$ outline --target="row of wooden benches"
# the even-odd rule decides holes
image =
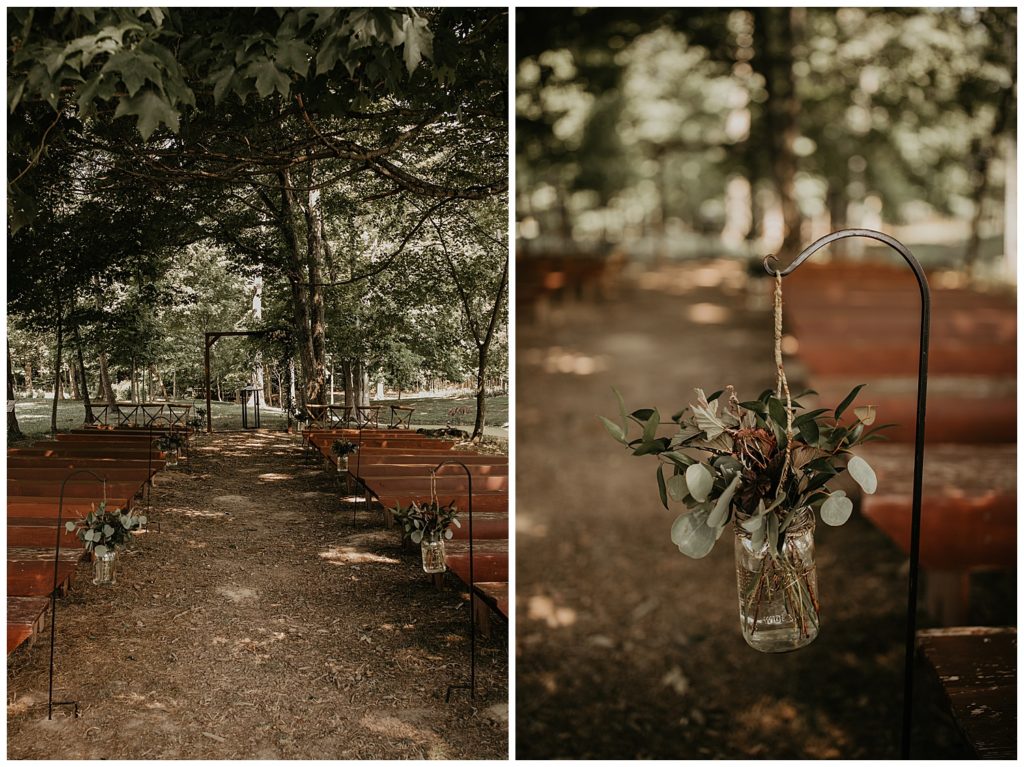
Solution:
[[[507,456],[484,455],[465,451],[453,451],[454,442],[391,430],[310,430],[304,437],[328,463],[336,466],[337,458],[330,452],[333,442],[340,439],[356,443],[360,447],[348,460],[348,475],[362,486],[369,501],[377,501],[384,511],[386,524],[393,525],[389,509],[429,500],[431,496],[431,470],[447,458],[465,463],[473,478],[473,583],[469,575],[469,526],[466,518],[469,502],[467,477],[461,467],[448,466],[434,474],[433,491],[441,504],[454,503],[461,512],[462,527],[452,529],[455,537],[446,544],[445,563],[450,573],[472,589],[479,602],[508,620],[509,465]],[[485,633],[488,629],[489,614],[478,609],[478,625]]]
[[[1014,296],[933,286],[920,559],[923,572],[923,604],[931,620],[948,627],[967,622],[971,571],[1016,568],[1016,312]],[[826,266],[806,265],[785,280],[786,324],[798,341],[798,354],[825,406],[838,402],[854,383],[869,383],[859,400],[876,406],[878,422],[895,423],[890,444],[864,446],[861,450],[878,473],[879,493],[861,498],[860,512],[905,551],[909,551],[919,323],[918,285],[909,270],[884,265],[831,263]],[[1015,630],[959,627],[921,631],[918,640],[921,656],[962,733],[979,756],[1015,755]]]
[[[60,537],[60,560],[56,570],[56,588],[59,594],[66,593],[83,555],[82,544],[76,536],[58,525],[59,512],[63,521],[79,520],[104,500],[114,507],[130,510],[157,472],[165,468],[165,456],[152,443],[162,430],[138,429],[118,430],[83,428],[23,447],[9,449],[7,460],[7,616],[8,654],[37,634],[44,626],[55,582],[54,569],[58,533]],[[63,486],[63,505],[60,497]]]

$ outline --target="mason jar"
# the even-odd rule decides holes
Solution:
[[[755,549],[752,534],[735,524],[735,551],[741,628],[745,641],[754,649],[767,653],[788,652],[808,645],[817,637],[819,625],[819,606],[814,553],[814,538],[815,518],[812,510],[807,506],[795,514],[789,527],[780,534],[781,550],[773,557],[767,538]]]
[[[446,571],[444,540],[442,534],[438,530],[423,536],[420,544],[423,570],[427,573],[440,573]]]
[[[106,586],[113,585],[116,581],[116,551],[113,549],[109,549],[102,554],[94,555],[94,575],[93,584]]]

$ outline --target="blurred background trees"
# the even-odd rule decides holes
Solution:
[[[762,8],[758,9],[523,9],[517,15],[517,214],[520,249],[538,253],[573,242],[578,251],[604,251],[618,245],[635,257],[656,259],[692,255],[794,255],[800,246],[835,228],[858,227],[896,229],[924,260],[965,266],[983,275],[1009,276],[1015,252],[1016,9],[951,9]]]

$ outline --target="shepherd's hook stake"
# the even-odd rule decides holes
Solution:
[[[904,692],[901,743],[901,755],[905,760],[910,758],[913,705],[914,670],[916,651],[916,629],[920,548],[921,514],[929,339],[930,335],[930,292],[923,268],[907,247],[889,235],[871,229],[844,229],[822,237],[803,250],[790,265],[780,272],[775,265],[777,261],[773,255],[766,256],[763,261],[766,271],[780,279],[788,275],[819,250],[836,241],[852,237],[863,237],[879,241],[896,251],[910,267],[918,282],[921,300],[921,317],[913,483],[912,517],[905,645]]]

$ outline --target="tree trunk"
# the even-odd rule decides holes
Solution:
[[[107,356],[105,352],[100,352],[98,357],[100,368],[100,378],[102,389],[102,395],[109,406],[116,409],[116,396],[112,386],[107,361]]]
[[[289,378],[288,391],[288,402],[289,410],[294,410],[296,399],[296,387],[295,364],[293,358],[289,358],[288,365],[288,374]]]
[[[159,391],[160,396],[163,400],[167,400],[167,392],[161,375],[154,364],[151,364],[149,368],[150,378],[154,385],[151,388],[151,398]]]
[[[172,399],[177,402],[178,395],[176,373],[176,369],[172,373]]]
[[[322,239],[323,225],[319,190],[311,189],[308,193],[306,211],[307,250],[306,255],[310,299],[309,303],[311,338],[313,357],[313,375],[320,389],[318,402],[326,404],[326,396],[323,390],[326,377],[326,325],[324,313],[324,302],[322,282],[323,238]]]
[[[56,329],[56,349],[54,367],[54,395],[51,413],[51,432],[56,434],[57,430],[57,415],[58,405],[61,395],[61,375],[63,344],[63,318],[58,310]]]
[[[18,423],[14,405],[15,405],[14,378],[9,342],[7,346],[8,365],[7,388],[8,407],[7,418],[7,429],[8,441],[15,439],[20,439],[24,436]]]
[[[352,366],[349,360],[344,360],[341,364],[343,382],[344,398],[343,402],[345,407],[351,407],[354,405],[353,396],[353,381]]]
[[[794,22],[800,9],[760,7],[752,10],[755,16],[755,54],[751,63],[763,76],[768,97],[765,103],[765,134],[763,144],[767,147],[771,158],[772,175],[781,206],[784,226],[784,236],[779,255],[784,262],[799,251],[803,218],[796,199],[795,180],[799,164],[793,145],[799,135],[798,117],[799,103],[796,97],[793,68]]]
[[[322,377],[318,388],[318,380],[315,375],[315,358],[311,333],[311,319],[305,275],[308,271],[305,267],[299,233],[298,206],[291,188],[292,181],[290,171],[286,169],[278,173],[281,193],[281,217],[279,221],[287,246],[288,259],[284,270],[291,286],[293,321],[295,326],[300,366],[305,384],[302,390],[302,404],[322,401]]]
[[[33,368],[31,362],[26,362],[24,366],[26,381],[29,397],[34,398],[34,389]]]
[[[94,417],[88,387],[88,383],[81,340],[78,326],[76,324],[74,332],[74,339],[78,361],[78,366],[81,377],[81,388],[82,398],[85,410],[85,423],[90,424],[94,422]]]

